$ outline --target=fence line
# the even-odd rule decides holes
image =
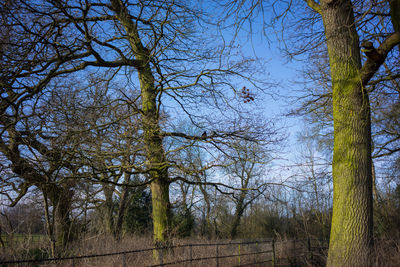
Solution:
[[[219,266],[219,259],[233,258],[238,257],[238,265],[234,266],[250,266],[258,264],[270,262],[274,267],[277,261],[276,256],[276,247],[277,241],[274,239],[265,239],[263,240],[243,241],[229,242],[188,244],[156,247],[134,250],[115,252],[100,254],[82,255],[72,256],[37,259],[15,260],[0,260],[0,266],[4,267],[11,264],[50,262],[57,262],[71,260],[73,267],[75,266],[75,260],[122,255],[122,262],[121,266],[126,266],[126,254],[132,254],[159,250],[159,264],[150,265],[149,267],[157,267],[174,265],[175,264],[190,263],[191,267],[193,262],[195,262],[215,259],[216,266]],[[171,262],[164,262],[163,259],[164,250],[169,251],[178,248],[189,248],[189,258],[184,259]],[[312,260],[312,250],[316,248],[325,249],[327,247],[319,246],[311,246],[311,240],[326,242],[325,240],[313,239],[309,239],[298,240],[296,239],[292,240],[293,244],[292,248],[294,255],[299,248],[296,245],[297,242],[305,242],[307,251],[305,252]],[[215,245],[215,256],[193,258],[193,247],[211,247]],[[253,252],[247,252],[241,253],[240,245],[251,245],[253,244],[257,245],[264,244],[270,244],[272,245],[270,249]],[[264,259],[260,261],[248,263],[241,263],[241,257],[256,255],[267,254],[267,253],[271,254],[269,259]],[[238,245],[238,249],[237,253],[226,255],[219,255],[219,248],[223,246],[231,246],[233,245]],[[287,243],[287,241],[282,241],[282,243]]]

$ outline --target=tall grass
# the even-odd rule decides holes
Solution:
[[[116,240],[111,236],[102,234],[93,236],[82,236],[80,240],[74,242],[65,250],[59,253],[58,256],[80,256],[146,249],[153,246],[151,236],[125,236],[120,240]],[[327,254],[327,243],[313,240],[309,243],[305,239],[295,241],[291,239],[281,238],[275,241],[275,260],[276,266],[325,266]],[[195,261],[196,258],[216,257],[217,251],[215,243],[222,243],[229,242],[229,240],[208,240],[200,238],[189,238],[185,239],[174,239],[171,244],[175,249],[164,250],[163,263],[181,261],[189,259],[191,254],[193,261],[191,266],[216,266],[216,258],[199,261]],[[272,250],[272,243],[218,245],[218,255],[223,257],[234,254],[241,254],[241,256],[229,257],[218,259],[219,266],[236,266],[265,261],[261,266],[272,266],[272,253],[264,253],[246,256],[242,254]],[[8,247],[3,247],[0,256],[2,260],[41,258],[49,255],[47,250],[48,242],[42,238],[28,238],[20,236],[10,240]],[[121,255],[80,259],[74,259],[74,266],[122,266],[124,261],[127,266],[149,266],[153,264],[153,250]],[[400,242],[386,238],[375,241],[375,254],[373,266],[400,266]],[[40,266],[72,266],[72,259],[62,261],[41,263]],[[189,262],[169,266],[189,266]],[[207,246],[196,246],[196,244],[210,244]],[[37,266],[30,264],[26,264],[18,266]],[[187,245],[192,244],[191,248]]]

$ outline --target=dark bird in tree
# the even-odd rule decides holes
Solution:
[[[207,134],[206,131],[204,131],[201,136],[202,139],[206,139],[207,138]]]

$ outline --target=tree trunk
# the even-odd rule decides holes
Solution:
[[[213,238],[213,232],[214,234],[213,230],[212,232],[213,226],[211,215],[211,206],[209,202],[206,202],[206,229],[207,239],[210,240]]]
[[[376,183],[376,178],[375,165],[372,160],[371,166],[372,170],[372,188],[374,204],[375,203],[379,205],[380,199],[378,189]]]
[[[104,207],[104,229],[107,234],[113,234],[114,228],[114,207],[113,198],[114,190],[114,186],[105,183],[104,185],[103,183],[103,190],[105,198]]]
[[[233,223],[231,227],[230,234],[231,239],[233,239],[236,237],[237,233],[237,228],[239,227],[241,218],[243,214],[244,210],[244,202],[245,194],[246,194],[243,190],[240,194],[240,196],[238,202],[237,201],[235,212],[234,219]]]
[[[332,225],[327,266],[369,266],[372,243],[373,222],[372,217],[372,192],[370,106],[367,92],[361,85],[360,73],[361,65],[359,42],[359,38],[355,28],[353,9],[351,1],[347,0],[328,1],[321,1],[321,12],[324,24],[330,63],[333,93],[334,143],[333,162],[332,166],[334,187]]]
[[[390,6],[390,10],[391,18],[394,30],[397,32],[400,32],[400,0],[389,0]],[[400,49],[400,44],[399,47]]]
[[[389,0],[390,6],[390,11],[391,19],[395,32],[400,32],[400,0]],[[400,45],[399,43],[398,47],[399,53],[400,51]],[[399,60],[400,62],[400,59]]]
[[[73,191],[68,188],[56,188],[58,189],[53,189],[51,202],[53,203],[54,220],[55,226],[55,237],[56,247],[65,248],[68,243],[72,239],[71,230],[71,223],[70,216],[71,206]]]
[[[237,229],[240,224],[240,220],[243,213],[244,212],[239,212],[242,214],[239,214],[236,210],[234,220],[231,227],[230,234],[230,238],[232,239],[236,238],[237,234]]]
[[[154,234],[153,238],[156,246],[160,246],[167,245],[168,239],[168,230],[170,219],[169,189],[169,186],[164,184],[164,182],[162,179],[158,179],[151,183],[152,203],[153,227],[153,234]]]
[[[54,220],[50,215],[50,209],[48,201],[48,197],[44,191],[43,193],[44,204],[44,208],[46,227],[46,232],[50,242],[50,257],[56,257],[55,253],[56,253],[56,244],[54,232]]]
[[[142,103],[143,115],[142,122],[144,133],[144,141],[148,165],[148,169],[150,169],[150,178],[153,180],[151,184],[153,224],[154,229],[154,241],[157,246],[166,242],[170,217],[169,186],[168,171],[164,148],[163,149],[162,139],[160,135],[159,118],[156,102],[156,91],[154,85],[154,79],[149,64],[147,63],[143,68],[139,70],[139,77],[141,88]]]
[[[208,193],[207,194],[206,186],[199,185],[199,188],[203,195],[204,199],[205,208],[204,209],[204,221],[205,225],[204,229],[204,233],[206,233],[207,237],[207,239],[211,240],[212,238],[212,229],[213,227],[211,219],[211,205]]]
[[[143,140],[146,152],[147,167],[149,171],[149,177],[152,181],[150,186],[152,195],[153,234],[154,233],[153,239],[156,246],[165,244],[167,242],[169,221],[170,221],[169,186],[168,170],[162,137],[160,136],[159,115],[156,98],[157,94],[154,77],[150,65],[150,52],[143,44],[137,29],[136,24],[132,19],[126,6],[119,0],[110,0],[111,6],[120,22],[127,33],[131,47],[137,61],[140,65],[136,67],[140,84],[142,107],[142,114]]]
[[[118,211],[117,218],[114,231],[114,236],[116,240],[120,240],[122,233],[122,229],[126,211],[127,206],[128,202],[130,188],[128,187],[123,187],[121,194]],[[124,183],[128,184],[130,180],[130,176],[131,175],[126,172],[124,174],[125,180],[124,178]]]

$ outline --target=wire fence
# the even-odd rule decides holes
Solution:
[[[150,264],[141,264],[141,266],[155,267],[168,266],[187,266],[191,267],[198,266],[257,266],[275,266],[279,263],[280,265],[285,262],[287,266],[297,266],[300,261],[316,262],[321,260],[321,252],[327,250],[326,241],[315,239],[290,240],[278,241],[274,239],[268,239],[266,240],[256,240],[248,241],[226,242],[189,244],[149,248],[108,253],[37,259],[7,260],[0,260],[0,266],[36,266],[40,264],[42,266],[50,265],[61,266],[84,266],[78,261],[96,258],[113,257],[119,256],[119,260],[115,261],[111,266],[133,266],[133,260],[132,256],[135,256],[136,263],[144,263],[145,259],[142,254],[153,259],[148,259],[147,262],[154,262]],[[94,265],[89,263],[89,266]]]

